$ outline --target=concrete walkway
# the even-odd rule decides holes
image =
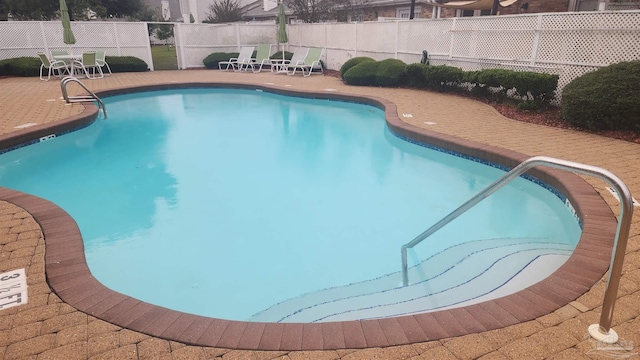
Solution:
[[[40,227],[33,217],[23,209],[7,202],[0,202],[0,272],[26,268],[29,299],[27,304],[0,311],[0,358],[9,359],[350,359],[577,359],[606,358],[604,351],[593,348],[595,344],[586,337],[588,325],[598,322],[605,285],[602,281],[572,303],[537,319],[497,330],[418,344],[356,350],[271,352],[267,351],[247,351],[197,347],[151,337],[115,326],[79,311],[61,301],[47,284],[44,268],[45,244]],[[640,145],[575,131],[550,128],[513,121],[502,116],[489,106],[465,98],[415,90],[345,86],[336,78],[320,76],[305,78],[270,74],[232,73],[204,70],[117,74],[98,80],[85,80],[85,84],[93,91],[141,85],[182,82],[226,82],[262,84],[294,90],[331,91],[350,94],[361,94],[387,99],[397,105],[399,116],[415,126],[531,155],[545,155],[602,167],[618,175],[638,198],[640,191]],[[61,99],[59,81],[42,82],[37,78],[0,78],[0,135],[21,132],[21,126],[54,122],[80,113],[85,108],[81,104],[67,105]],[[640,351],[640,216],[636,215],[633,222],[612,326],[622,338],[633,343],[633,351],[618,351],[625,356]],[[618,203],[605,188],[605,184],[593,179],[587,179],[617,214]],[[81,89],[74,84],[69,84],[70,93],[82,93]]]

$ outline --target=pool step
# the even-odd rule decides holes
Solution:
[[[505,295],[531,285],[555,271],[570,255],[573,250],[573,245],[555,243],[542,239],[508,239],[479,240],[450,247],[426,259],[419,264],[409,269],[410,286],[401,287],[401,273],[397,272],[370,280],[308,293],[282,302],[252,316],[251,321],[286,322],[319,322],[388,317],[406,314],[431,311],[470,304]],[[528,267],[536,271],[523,271]],[[519,286],[515,286],[515,277]]]

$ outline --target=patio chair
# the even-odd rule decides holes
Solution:
[[[218,63],[219,66],[219,70],[227,71],[231,67],[235,71],[239,71],[240,67],[239,63],[246,64],[250,64],[252,60],[252,56],[254,49],[253,45],[249,47],[242,47],[238,56],[238,57],[231,58],[227,61],[222,61]],[[223,69],[223,65],[227,66]]]
[[[85,74],[88,79],[104,78],[104,76],[101,67],[96,60],[96,52],[94,51],[83,52],[81,60],[74,60],[74,64],[78,66]],[[89,69],[93,72],[90,75]],[[99,74],[99,76],[96,75],[96,70]]]
[[[108,71],[108,75],[109,75],[113,74],[108,64],[105,59],[106,57],[106,52],[103,50],[96,50],[96,62],[101,68],[106,66],[106,68]],[[106,74],[103,73],[105,76]]]
[[[323,48],[310,48],[305,58],[302,62],[293,63],[287,65],[287,75],[295,75],[296,71],[299,70],[302,72],[303,76],[309,76],[313,73],[317,73],[322,74],[323,70],[321,62],[321,57],[323,52]]]
[[[304,64],[304,61],[310,49],[305,47],[301,47],[295,49],[293,54],[290,60],[271,59],[272,72],[283,73],[288,72],[288,66],[295,64]]]
[[[56,60],[63,61],[67,64],[68,68],[69,67],[72,61],[71,59],[57,59],[57,56],[64,55],[64,56],[69,55],[69,52],[66,50],[62,49],[60,50],[51,50],[51,57]]]
[[[257,49],[256,56],[252,65],[251,65],[253,73],[260,73],[264,65],[271,65],[270,58],[271,44],[259,44]]]
[[[38,55],[42,63],[40,69],[40,79],[44,81],[48,81],[52,74],[57,77],[61,77],[65,72],[68,73],[69,71],[65,62],[60,60],[50,60],[44,52],[38,52]],[[48,69],[48,77],[45,79],[43,76],[43,69]]]

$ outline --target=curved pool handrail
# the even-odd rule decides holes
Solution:
[[[511,181],[532,168],[538,166],[544,166],[569,171],[574,173],[592,176],[605,181],[613,188],[618,195],[620,202],[620,212],[612,252],[609,269],[609,274],[599,324],[594,324],[589,327],[589,332],[591,336],[600,341],[611,343],[617,342],[618,336],[611,328],[613,314],[630,228],[633,209],[633,199],[628,188],[621,179],[606,169],[570,161],[543,156],[536,156],[526,160],[488,186],[412,240],[401,246],[403,286],[408,286],[407,255],[407,249],[412,248],[474,206],[498,190]]]
[[[103,115],[106,120],[107,116],[106,108],[102,100],[93,92],[89,89],[78,79],[72,76],[65,76],[61,81],[61,90],[64,98],[67,103],[80,102],[93,101],[97,101],[99,109],[102,110]],[[86,95],[68,96],[66,87],[69,82],[75,82],[79,84],[82,88],[91,95]]]

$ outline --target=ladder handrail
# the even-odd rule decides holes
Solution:
[[[491,184],[411,241],[401,246],[403,286],[408,286],[407,257],[407,249],[412,248],[481,201],[495,192],[511,181],[535,166],[544,166],[569,171],[574,173],[592,176],[605,181],[613,188],[618,195],[620,202],[619,218],[615,235],[609,269],[609,273],[600,320],[596,330],[602,335],[614,335],[614,331],[610,334],[612,318],[629,234],[633,209],[633,199],[628,188],[621,179],[606,169],[570,161],[543,156],[536,156],[526,160]]]
[[[61,90],[64,98],[67,103],[81,102],[90,101],[97,101],[99,105],[99,109],[101,109],[106,120],[107,116],[106,108],[102,100],[94,93],[84,85],[81,81],[76,78],[72,76],[65,76],[61,81]],[[91,95],[81,95],[69,97],[67,91],[66,87],[69,82],[75,82],[79,84],[84,90]]]

